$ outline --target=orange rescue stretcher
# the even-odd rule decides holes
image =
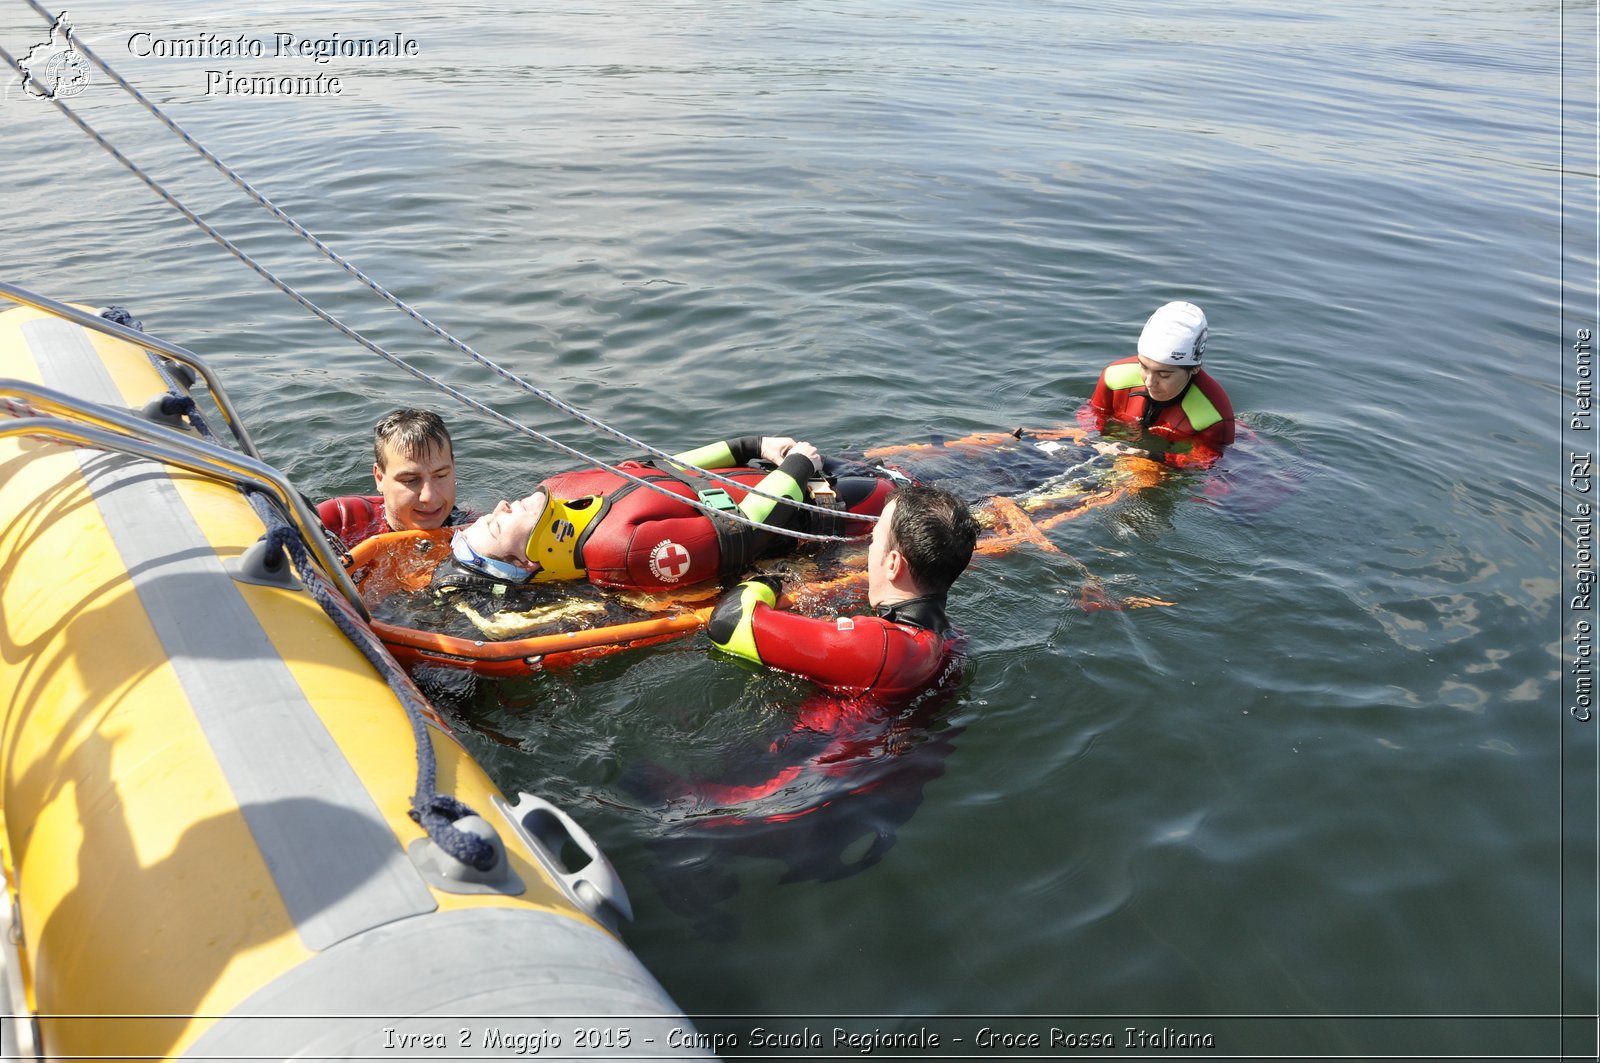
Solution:
[[[641,647],[694,632],[705,624],[720,589],[714,583],[701,586],[702,602],[686,601],[683,596],[664,597],[656,604],[660,614],[647,619],[503,640],[474,639],[411,627],[374,615],[370,625],[398,660],[407,667],[420,664],[466,669],[494,677],[513,677],[591,657]],[[352,549],[350,573],[368,606],[379,605],[397,593],[425,591],[439,562],[449,556],[452,528],[434,530],[392,532],[367,539]]]
[[[350,575],[373,613],[372,628],[404,666],[427,665],[466,670],[493,677],[514,677],[687,636],[705,625],[723,588],[713,581],[668,595],[622,594],[578,582],[560,585],[566,593],[587,597],[616,613],[619,604],[638,619],[573,624],[562,629],[503,639],[469,637],[416,627],[386,616],[383,604],[399,593],[419,597],[429,587],[436,566],[450,556],[451,528],[394,532],[368,538],[351,551]],[[1135,457],[1120,457],[1103,462],[1105,474],[1051,487],[1049,481],[1017,497],[993,496],[973,510],[985,529],[975,549],[979,556],[999,556],[1025,545],[1056,554],[1062,552],[1045,534],[1059,524],[1159,481],[1163,469],[1158,463]],[[926,460],[981,463],[982,457],[1051,442],[1082,449],[1087,433],[1077,427],[1027,433],[982,433],[937,443],[875,448],[863,457],[915,479]],[[819,614],[865,592],[865,550],[858,549],[822,560],[779,559],[756,566],[756,573],[775,572],[784,578],[784,605]],[[1085,594],[1086,608],[1107,607],[1092,586]],[[1128,599],[1128,606],[1171,604],[1152,599]]]

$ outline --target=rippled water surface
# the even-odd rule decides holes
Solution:
[[[1561,870],[1594,866],[1593,816],[1562,747],[1595,741],[1563,711],[1560,79],[1562,21],[1558,4],[1198,3],[823,3],[281,4],[260,15],[183,0],[71,8],[85,38],[188,128],[329,243],[474,346],[614,426],[668,449],[750,432],[795,434],[833,451],[1069,421],[1107,360],[1127,355],[1148,312],[1171,298],[1200,302],[1213,325],[1208,361],[1251,431],[1214,475],[1180,475],[1055,528],[1055,545],[978,561],[952,596],[972,652],[959,690],[877,730],[839,781],[791,731],[812,696],[803,684],[711,657],[700,638],[457,695],[461,729],[500,785],[556,797],[597,835],[628,881],[639,916],[627,939],[685,1009],[698,1015],[1181,1015],[1235,1052],[1257,1049],[1251,1015],[1545,1015],[1594,1008],[1593,876],[1564,896]],[[213,359],[267,455],[313,497],[364,490],[368,426],[395,404],[432,404],[453,420],[465,500],[487,505],[570,463],[471,415],[322,325],[229,258],[62,119],[11,86],[0,106],[0,264],[8,277],[59,299],[129,305],[154,330]],[[102,80],[76,101],[79,111],[221,229],[350,325],[527,424],[609,459],[624,450],[468,364],[299,245]],[[1282,1052],[1555,1052],[1553,1024],[1495,1039],[1460,1022],[1417,1034],[1308,1019],[1269,1041]],[[818,812],[752,824],[669,798],[675,779],[757,782],[792,761],[812,770],[761,810]],[[412,36],[421,54],[401,59],[272,60],[272,33]],[[245,74],[338,74],[340,94],[279,100],[205,93],[207,69]],[[267,59],[137,57],[130,36],[262,38]],[[43,24],[18,4],[0,14],[5,47],[24,52]],[[1136,595],[1171,603],[1137,610],[1085,607]]]

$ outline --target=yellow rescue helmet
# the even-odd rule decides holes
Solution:
[[[546,505],[527,543],[526,554],[528,561],[536,566],[533,581],[567,580],[583,578],[587,572],[576,561],[576,547],[582,535],[602,510],[602,496],[592,495],[570,501],[548,496]]]

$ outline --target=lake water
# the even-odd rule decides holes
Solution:
[[[1068,1055],[1593,1055],[1596,1042],[1596,725],[1576,718],[1594,609],[1571,601],[1594,571],[1570,455],[1593,453],[1592,435],[1569,427],[1595,321],[1595,5],[1314,3],[822,2],[283,3],[256,14],[182,0],[128,6],[96,1],[70,8],[84,38],[187,128],[337,249],[477,348],[608,423],[669,450],[743,433],[795,434],[831,451],[1065,422],[1161,302],[1195,300],[1212,322],[1207,362],[1251,431],[1212,475],[1180,475],[1055,528],[1055,545],[977,562],[951,596],[971,657],[954,694],[873,730],[871,747],[833,775],[786,737],[811,696],[805,685],[708,655],[703,637],[458,695],[459,728],[501,786],[555,797],[596,834],[628,882],[639,917],[625,936],[682,1007],[752,1052],[751,1029],[931,1031],[980,1055],[977,1030],[1114,1033],[1117,1048],[1053,1048]],[[267,455],[313,497],[367,490],[369,425],[395,404],[430,404],[453,421],[465,500],[485,506],[571,464],[439,397],[313,319],[225,255],[53,111],[10,86],[0,107],[0,266],[8,278],[62,300],[127,304],[151,329],[212,359]],[[191,205],[344,321],[524,423],[609,460],[624,449],[483,373],[316,258],[101,78],[73,104]],[[811,773],[743,821],[670,798],[675,779],[755,782],[809,756]],[[413,38],[418,54],[392,59],[274,57],[276,35]],[[277,99],[222,93],[228,77],[339,77],[340,92]],[[172,58],[152,43],[201,35],[261,41],[261,58]],[[17,54],[42,37],[43,21],[14,4],[0,14],[0,42]],[[1125,1047],[1128,1029],[1212,1036],[1212,1048]],[[1094,594],[1170,602],[1140,609],[1085,609]]]

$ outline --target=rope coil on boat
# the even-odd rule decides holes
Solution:
[[[98,316],[114,323],[139,332],[145,332],[143,321],[136,318],[124,307],[117,305],[111,305],[100,310]]]
[[[172,394],[161,397],[160,410],[163,415],[189,417],[192,421],[198,417],[198,409],[192,397]]]
[[[336,265],[420,325],[492,372],[570,417],[655,458],[671,461],[672,455],[599,421],[476,351],[371,278],[301,225],[175,122],[75,36],[69,24],[65,33],[73,46],[233,184]],[[72,110],[53,91],[41,87],[40,92],[87,135],[174,208],[253,271],[330,326],[418,380],[504,426],[592,466],[606,470],[652,490],[670,494],[669,489],[633,475],[503,415],[401,359],[334,318],[260,264],[179,201]],[[699,500],[683,499],[701,512],[795,539],[824,542],[860,542],[868,536],[825,535],[777,527],[751,519],[738,512],[724,512]],[[730,485],[796,509],[832,515],[828,508],[752,490],[711,470],[696,470],[708,479]],[[29,73],[2,47],[0,56],[26,78]],[[35,0],[26,0],[39,15],[54,24],[54,18]],[[854,519],[871,524],[878,517],[862,514]]]

